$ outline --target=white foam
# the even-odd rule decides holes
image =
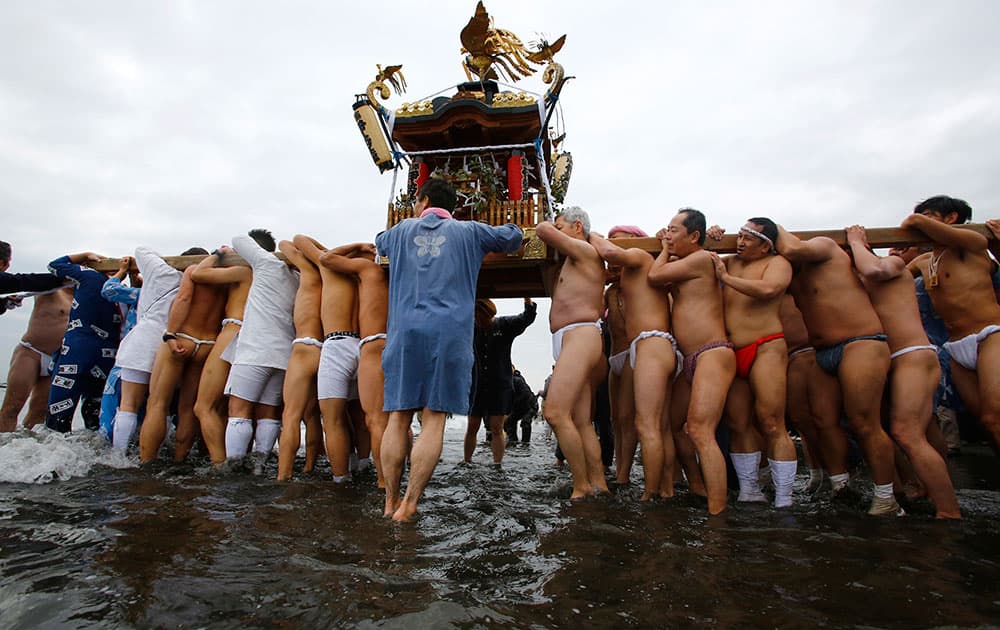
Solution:
[[[0,434],[0,459],[4,464],[0,469],[0,482],[45,484],[55,480],[64,480],[88,475],[96,464],[120,469],[136,467],[139,463],[122,452],[113,450],[102,437],[93,432],[85,430],[64,434],[52,431],[41,425],[30,431],[22,429],[12,433]]]

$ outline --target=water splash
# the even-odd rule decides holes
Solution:
[[[49,430],[42,426],[29,430],[22,429],[12,433],[0,434],[0,460],[5,464],[0,470],[0,482],[44,484],[54,481],[87,476],[96,464],[118,469],[137,467],[138,462],[121,451],[112,449],[102,437],[93,432],[84,430],[65,434]]]

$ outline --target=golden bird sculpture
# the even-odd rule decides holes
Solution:
[[[383,100],[388,99],[391,93],[387,84],[393,88],[397,95],[402,95],[406,89],[406,83],[405,78],[401,70],[403,65],[390,65],[383,68],[381,64],[377,64],[377,73],[374,81],[370,83],[367,89],[367,95],[370,102],[382,107],[376,98],[376,89],[378,92],[378,96]]]
[[[495,27],[482,1],[477,4],[476,12],[462,31],[460,37],[463,46],[461,52],[467,55],[462,63],[467,77],[471,82],[473,73],[482,81],[499,79],[499,73],[512,82],[531,75],[535,72],[534,62],[528,58],[529,52],[521,41],[513,32]]]
[[[553,84],[555,89],[558,89],[564,76],[563,66],[554,60],[554,55],[559,52],[565,43],[566,35],[564,34],[552,43],[550,45],[547,40],[543,38],[537,43],[538,49],[528,53],[528,59],[533,62],[539,64],[547,64],[542,75],[543,82],[547,84]]]
[[[549,45],[547,40],[543,38],[537,43],[538,49],[533,51],[528,51],[527,58],[537,64],[545,64],[553,61],[554,55],[560,51],[564,44],[567,36],[564,34]]]

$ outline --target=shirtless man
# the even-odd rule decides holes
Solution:
[[[226,459],[239,459],[245,456],[253,439],[254,473],[262,472],[263,465],[273,448],[281,429],[280,412],[283,385],[294,338],[292,315],[299,274],[247,235],[236,235],[232,240],[235,251],[253,268],[253,277],[245,308],[245,317],[227,385],[230,396],[225,441]]]
[[[788,292],[782,298],[779,310],[779,316],[788,351],[788,365],[786,373],[786,399],[787,419],[797,428],[802,441],[804,457],[809,468],[810,476],[806,490],[812,492],[819,490],[824,478],[824,469],[819,432],[810,402],[815,388],[813,383],[821,377],[815,373],[819,368],[815,360],[815,349],[810,345],[809,334],[801,313],[795,304],[794,298]]]
[[[324,253],[320,259],[321,264],[326,268],[341,274],[353,275],[358,280],[359,346],[359,359],[357,371],[358,390],[366,424],[371,437],[371,448],[376,464],[378,488],[385,489],[385,482],[381,460],[381,441],[388,423],[389,413],[383,410],[384,392],[384,376],[382,368],[382,353],[386,343],[388,308],[388,285],[385,271],[375,260],[375,245],[371,243],[356,243],[338,247]]]
[[[195,267],[192,278],[196,283],[220,286],[227,288],[226,305],[220,331],[203,366],[194,409],[211,460],[216,466],[226,461],[225,434],[226,430],[227,400],[224,392],[242,324],[246,302],[253,276],[251,267],[242,265],[223,267],[218,264],[226,254],[235,253],[231,248],[223,246],[219,248]],[[266,251],[274,252],[275,242],[269,231],[262,229],[253,229],[247,234]]]
[[[61,342],[67,326],[69,312],[73,298],[73,288],[69,287],[34,296],[34,304],[26,332],[12,353],[6,390],[0,414],[0,432],[14,431],[17,426],[18,416],[30,396],[28,411],[24,419],[24,427],[29,429],[45,421],[45,417],[51,381],[49,369],[52,356],[61,346]]]
[[[954,227],[971,220],[971,208],[965,201],[945,196],[936,196],[921,202],[900,226],[919,230],[933,242],[934,250],[914,262],[925,280],[925,286],[935,309],[948,328],[949,340],[944,345],[951,355],[953,380],[964,403],[977,416],[989,435],[995,448],[1000,448],[1000,334],[1000,309],[992,283],[993,267],[987,253],[988,239],[975,232]]]
[[[603,343],[600,325],[605,271],[603,261],[589,241],[590,231],[590,217],[579,207],[565,208],[553,223],[547,221],[537,224],[536,234],[546,244],[553,247],[565,257],[552,296],[549,321],[553,339],[553,356],[555,362],[542,414],[555,433],[572,475],[573,483],[572,500],[608,491],[603,472],[600,445],[592,425],[593,401],[599,364],[603,359]]]
[[[318,396],[327,453],[334,481],[341,484],[349,479],[352,444],[351,418],[361,419],[361,412],[358,408],[357,370],[359,359],[358,284],[354,277],[336,271],[322,262],[327,249],[310,237],[299,235],[294,242],[305,257],[318,266],[322,282],[322,299],[320,309],[323,337],[317,377]],[[349,405],[354,407],[352,416]]]
[[[156,458],[167,431],[167,418],[175,390],[179,387],[174,461],[180,462],[185,459],[193,446],[197,431],[194,409],[198,386],[205,361],[215,344],[221,325],[227,296],[223,286],[197,283],[193,279],[196,267],[191,266],[184,271],[177,294],[171,306],[162,340],[153,364],[145,418],[140,431],[140,460],[145,463]],[[215,258],[209,254],[202,262]]]
[[[611,409],[611,419],[614,438],[616,483],[621,486],[630,483],[630,477],[638,442],[634,415],[633,373],[628,361],[628,350],[631,339],[627,333],[625,319],[626,305],[620,286],[621,268],[608,261],[606,281],[611,281],[604,293],[605,324],[612,340],[609,361],[609,394]],[[627,238],[631,236],[646,236],[645,232],[634,226],[615,226],[609,231],[608,238]]]
[[[797,467],[797,453],[785,426],[787,349],[779,315],[781,302],[792,277],[791,264],[773,251],[778,229],[770,218],[750,218],[737,234],[737,254],[721,259],[713,253],[717,277],[724,285],[725,324],[728,336],[735,346],[737,371],[725,405],[731,433],[730,455],[741,486],[738,501],[761,502],[766,500],[759,487],[758,472],[760,457],[757,428],[763,437],[775,489],[775,507],[789,507],[792,503],[791,495]]]
[[[642,500],[647,501],[656,497],[668,498],[673,496],[674,446],[669,413],[669,395],[672,380],[681,361],[675,339],[670,333],[670,312],[666,293],[650,285],[647,275],[655,260],[650,254],[638,248],[623,249],[591,231],[589,241],[607,263],[620,269],[619,295],[625,305],[624,314],[626,333],[628,339],[627,360],[633,376],[634,421],[641,447],[645,484]],[[634,450],[623,454],[629,457],[634,456]]]
[[[295,332],[283,390],[282,438],[279,444],[279,458],[277,480],[284,481],[291,478],[295,459],[301,440],[301,424],[304,419],[308,425],[317,421],[317,375],[323,343],[323,329],[320,315],[322,292],[322,281],[319,270],[293,242],[281,241],[279,247],[286,257],[299,271],[299,286],[296,294],[293,312],[293,321]],[[299,240],[305,237],[295,236]]]
[[[816,373],[817,390],[812,401],[822,440],[823,459],[835,494],[840,493],[848,483],[846,438],[839,426],[841,401],[851,429],[856,435],[869,467],[874,487],[874,498],[869,510],[871,515],[894,515],[902,513],[893,495],[894,451],[892,442],[881,427],[880,405],[890,363],[890,353],[882,325],[861,282],[854,272],[850,257],[831,238],[819,237],[803,241],[779,227],[777,250],[793,264],[794,275],[790,290],[809,330],[811,343],[816,349],[816,361],[822,369]]]
[[[935,392],[941,377],[936,346],[930,343],[922,325],[912,278],[902,258],[895,256],[880,258],[869,249],[864,228],[857,225],[847,228],[847,238],[859,275],[887,335],[891,361],[889,378],[890,394],[890,429],[893,437],[907,455],[917,476],[924,485],[930,499],[934,502],[937,518],[960,518],[960,510],[944,459],[927,441],[927,431],[933,417]]]
[[[715,434],[736,369],[733,345],[726,337],[723,306],[722,289],[716,277],[715,265],[711,254],[703,248],[706,234],[705,217],[700,211],[687,208],[680,210],[657,235],[663,248],[647,274],[651,284],[668,287],[673,299],[673,326],[678,344],[684,355],[683,374],[690,388],[687,405],[685,432],[694,443],[707,494],[709,514],[718,514],[725,510],[727,487],[725,460],[715,438]]]

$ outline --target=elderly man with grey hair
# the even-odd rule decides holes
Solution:
[[[604,377],[603,346],[600,321],[603,309],[604,262],[589,241],[590,221],[587,213],[577,207],[566,208],[553,222],[545,221],[536,226],[536,234],[543,242],[559,251],[564,258],[553,292],[550,313],[550,329],[553,335],[553,355],[555,362],[542,414],[555,432],[573,477],[572,500],[609,491],[604,477],[600,446],[592,425],[592,401],[595,390]]]

